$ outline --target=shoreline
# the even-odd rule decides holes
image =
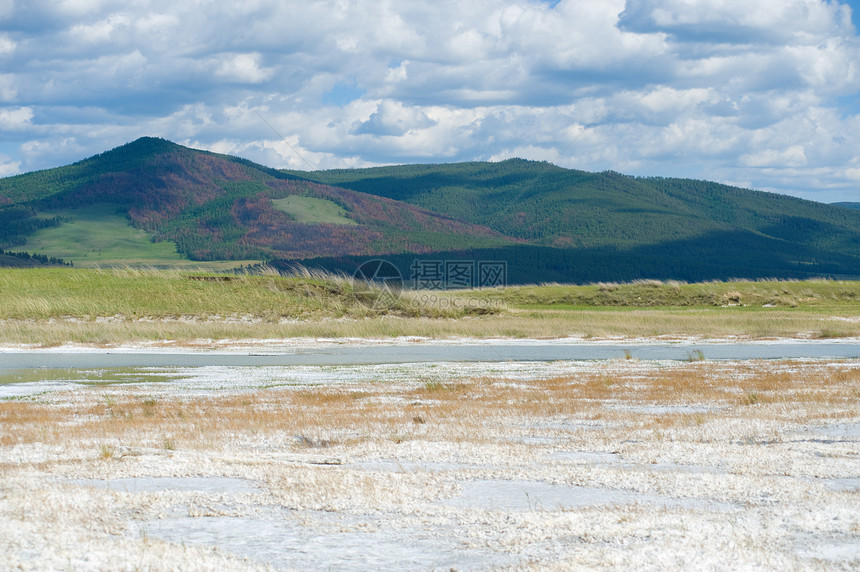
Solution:
[[[231,355],[259,351],[288,351],[345,347],[371,347],[440,346],[444,347],[483,346],[612,346],[619,345],[635,347],[656,345],[665,346],[734,345],[739,344],[757,346],[801,344],[808,345],[829,345],[860,344],[860,337],[814,338],[800,335],[791,337],[757,337],[737,335],[712,337],[667,335],[630,337],[618,336],[590,337],[577,336],[542,338],[490,337],[457,337],[435,338],[420,336],[400,336],[385,338],[346,337],[340,338],[316,338],[306,337],[267,339],[236,339],[162,340],[147,342],[104,344],[69,343],[46,347],[39,344],[0,344],[0,355],[11,353],[101,353],[105,352],[183,354],[203,353]]]

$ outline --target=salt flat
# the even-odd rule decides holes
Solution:
[[[860,359],[646,361],[633,358],[598,361],[463,363],[448,362],[347,366],[132,368],[29,372],[32,377],[4,386],[0,417],[0,569],[113,569],[561,570],[580,569],[856,569],[860,564]]]

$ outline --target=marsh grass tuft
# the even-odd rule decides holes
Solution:
[[[332,447],[335,443],[334,441],[329,439],[308,437],[299,433],[295,438],[297,443],[304,447],[315,449]]]
[[[843,332],[834,328],[824,328],[817,333],[816,337],[820,339],[831,339],[843,337]]]
[[[429,393],[433,393],[445,391],[449,389],[448,385],[438,380],[429,380],[424,382],[423,387],[424,391]]]
[[[704,353],[701,349],[697,349],[691,351],[687,353],[686,361],[691,362],[703,361],[706,359]]]
[[[99,449],[99,455],[101,459],[108,460],[114,458],[116,452],[114,447],[110,445],[106,444],[102,444]]]
[[[154,398],[147,398],[142,401],[141,406],[144,417],[151,417],[155,415],[156,411],[157,400]]]

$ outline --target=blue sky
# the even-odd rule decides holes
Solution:
[[[291,0],[0,0],[0,177],[69,163],[146,135],[159,136],[194,147],[239,155],[278,168],[343,168],[402,163],[529,158],[578,169],[706,179],[822,201],[860,201],[860,0],[519,0],[426,1]]]

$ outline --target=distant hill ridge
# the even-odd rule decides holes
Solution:
[[[543,162],[513,159],[496,163],[470,163],[395,166],[364,169],[323,171],[300,174],[313,180],[396,199],[491,228],[542,249],[538,253],[521,247],[506,250],[524,275],[539,258],[546,280],[572,279],[578,281],[648,277],[694,279],[752,277],[860,276],[860,213],[839,207],[767,192],[752,191],[706,181],[652,177],[632,177],[613,172],[594,173],[565,169]]]
[[[528,160],[418,165],[310,172],[280,171],[236,157],[191,149],[162,139],[146,137],[71,165],[0,179],[0,249],[31,252],[50,257],[55,244],[79,240],[69,229],[107,214],[146,234],[148,240],[173,242],[180,256],[192,260],[263,260],[286,266],[298,262],[350,273],[367,257],[387,257],[397,261],[406,277],[416,256],[448,260],[476,258],[508,262],[511,282],[626,280],[641,278],[673,278],[685,280],[737,277],[860,277],[860,210],[688,179],[630,177],[615,172],[591,173]],[[80,243],[78,257],[62,254],[77,265],[96,262],[102,246]]]
[[[492,246],[511,242],[488,228],[460,222],[404,203],[308,181],[239,158],[186,148],[168,141],[146,137],[69,166],[0,179],[0,222],[5,222],[5,231],[0,231],[0,246],[27,246],[27,236],[48,224],[41,214],[99,204],[114,204],[133,226],[147,231],[155,241],[172,241],[183,255],[195,260],[267,259],[275,256],[305,258],[323,255],[371,255],[392,250],[427,251],[441,244],[447,247]],[[276,207],[275,201],[292,196],[307,196],[330,202],[344,209],[356,225],[306,224]]]
[[[399,200],[479,224],[484,224],[506,234],[546,246],[636,246],[697,237],[713,232],[743,230],[790,242],[841,249],[860,256],[860,244],[856,240],[860,216],[832,206],[784,195],[743,189],[706,181],[654,177],[638,178],[612,172],[594,173],[565,169],[543,162],[510,159],[496,163],[466,163],[431,165],[409,165],[363,169],[321,171],[301,174],[308,179]]]

